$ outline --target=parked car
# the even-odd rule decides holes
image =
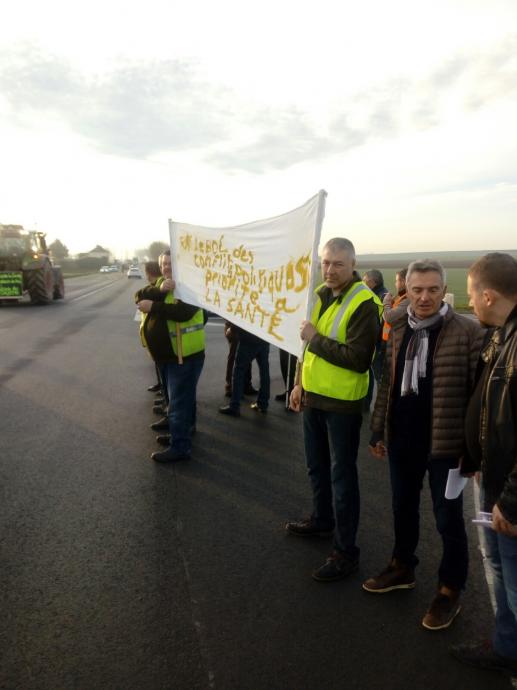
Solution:
[[[111,270],[110,266],[102,266],[99,272],[102,273],[107,273],[111,271]]]
[[[138,266],[132,266],[128,269],[127,274],[127,278],[136,278],[140,279],[143,278],[142,272]]]

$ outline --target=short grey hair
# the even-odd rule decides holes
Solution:
[[[336,237],[327,241],[322,250],[329,249],[332,251],[345,251],[355,260],[355,249],[353,243],[349,240],[345,238],[340,237]]]
[[[410,263],[407,270],[406,283],[409,283],[412,273],[419,273],[436,272],[440,275],[442,286],[446,286],[446,273],[444,267],[439,261],[431,259],[420,259],[422,260],[417,260]]]
[[[381,271],[377,269],[372,269],[365,271],[364,275],[365,275],[370,279],[371,279],[375,281],[376,286],[383,286],[384,284],[384,280],[383,275]]]

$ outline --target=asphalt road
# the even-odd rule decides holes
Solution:
[[[141,282],[110,274],[67,280],[67,299],[42,308],[25,304],[0,306],[0,428],[1,688],[31,690],[107,689],[236,690],[497,690],[511,687],[505,678],[463,667],[448,656],[448,646],[460,640],[484,637],[491,628],[492,614],[475,528],[469,524],[472,568],[461,614],[449,630],[437,633],[424,630],[419,622],[434,593],[439,546],[425,489],[417,588],[382,596],[363,593],[360,582],[386,565],[392,542],[388,476],[385,464],[367,456],[363,442],[360,458],[362,517],[359,540],[362,551],[360,571],[347,580],[329,585],[313,582],[309,573],[324,561],[331,545],[287,536],[284,521],[310,511],[310,495],[304,467],[300,418],[273,401],[267,417],[245,409],[240,420],[219,415],[227,350],[220,321],[208,321],[207,357],[198,392],[198,428],[191,462],[172,466],[155,465],[148,457],[157,447],[149,424],[156,419],[151,410],[152,396],[145,389],[154,382],[154,367],[139,342],[132,295]],[[281,390],[277,351],[271,350],[272,393]],[[466,488],[466,516],[473,517],[473,491]]]

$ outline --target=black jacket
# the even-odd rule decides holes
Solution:
[[[169,362],[177,362],[179,358],[174,354],[168,329],[167,320],[182,322],[189,321],[200,308],[178,301],[173,304],[165,303],[166,293],[153,285],[149,285],[135,293],[135,303],[145,299],[154,301],[151,310],[144,322],[144,336],[150,353],[154,361],[159,364]],[[194,357],[205,356],[203,351],[189,356]]]
[[[487,346],[483,349],[481,356],[490,371],[487,376],[481,377],[479,384],[483,386],[481,398],[481,411],[479,433],[479,441],[481,449],[481,469],[483,476],[482,482],[485,492],[485,506],[488,510],[496,503],[507,520],[513,524],[517,524],[517,305],[503,326],[495,330]]]

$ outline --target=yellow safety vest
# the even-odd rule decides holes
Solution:
[[[190,320],[185,322],[179,322],[182,345],[182,354],[185,357],[205,350],[205,337],[203,309],[198,309]],[[178,356],[177,341],[177,334],[176,321],[167,320],[167,324],[173,350],[175,355]],[[166,294],[165,303],[170,304],[176,303],[172,291]]]
[[[319,395],[342,400],[360,400],[366,396],[368,389],[369,375],[368,371],[361,373],[332,364],[312,352],[307,348],[304,355],[302,373],[302,385],[305,390]],[[316,291],[317,298],[311,316],[311,322],[316,328],[319,334],[326,336],[344,344],[346,340],[346,332],[350,318],[360,304],[371,299],[376,303],[380,316],[382,312],[382,303],[368,287],[360,281],[353,283],[340,302],[336,301],[327,308],[323,315],[319,316],[322,304],[318,292],[324,284],[318,287]]]
[[[180,328],[182,347],[182,353],[184,357],[203,351],[205,347],[204,319],[203,310],[199,308],[188,322],[179,322]],[[173,351],[176,356],[178,355],[177,342],[177,334],[176,321],[171,320],[167,320],[167,325]],[[140,326],[140,332],[143,345],[147,348],[144,332],[144,327],[145,321],[149,314],[142,314],[143,317]],[[164,302],[168,304],[174,304],[176,301],[172,292],[168,292],[165,298]],[[162,277],[155,282],[158,288],[165,279]]]

